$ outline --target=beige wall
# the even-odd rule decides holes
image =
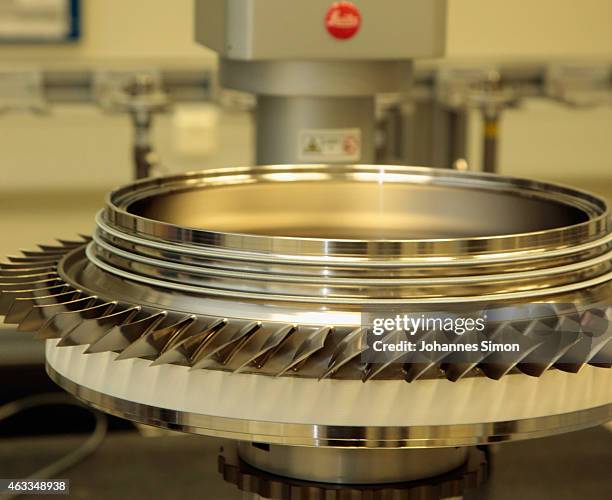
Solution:
[[[514,56],[525,57],[578,56],[589,55],[612,56],[612,37],[610,33],[610,21],[612,17],[612,0],[449,0],[448,55],[452,57],[491,56],[497,57]],[[212,56],[192,41],[193,0],[83,0],[83,40],[74,46],[54,47],[0,47],[0,60],[46,59],[75,60],[158,57],[163,58]]]
[[[0,59],[23,60],[73,60],[88,61],[94,59],[107,59],[124,58],[129,59],[152,58],[200,57],[206,52],[193,41],[192,27],[193,19],[193,0],[82,0],[83,36],[79,43],[60,46],[41,47],[37,46],[9,47],[0,47]],[[212,58],[212,52],[207,55]]]
[[[449,0],[450,10],[449,15],[448,56],[535,57],[549,58],[553,57],[612,56],[612,39],[610,23],[612,19],[612,0]]]
[[[612,17],[612,0],[449,0],[448,55],[452,57],[479,56],[533,56],[548,57],[555,56],[612,55],[612,37],[610,33],[610,21]],[[192,0],[83,0],[83,40],[75,46],[55,47],[0,47],[0,60],[47,59],[77,59],[86,60],[94,58],[202,57],[206,52],[192,41]]]
[[[612,57],[612,39],[610,27],[612,0],[449,0],[448,55],[452,58],[474,58],[483,57],[525,59]],[[18,115],[0,116],[0,146],[3,154],[0,169],[0,189],[86,187],[93,182],[102,188],[126,181],[131,173],[128,147],[130,131],[126,117],[104,116],[93,108],[55,108],[51,116],[42,118]],[[119,60],[139,61],[155,59],[165,60],[214,61],[214,54],[192,42],[192,0],[83,0],[84,10],[83,40],[73,46],[0,46],[0,62],[12,66],[23,62],[88,64],[93,61],[105,61],[112,66]],[[521,110],[506,113],[502,126],[503,140],[501,158],[502,172],[560,179],[612,177],[612,107],[594,111],[570,111],[553,104],[533,101],[525,104]],[[220,153],[209,159],[189,160],[173,155],[169,118],[160,119],[156,128],[157,143],[163,158],[172,170],[250,162],[250,123],[247,116],[231,114],[221,118]],[[470,160],[479,163],[478,122],[474,119]]]

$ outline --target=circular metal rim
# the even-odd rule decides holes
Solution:
[[[612,232],[600,239],[580,244],[573,247],[562,247],[534,255],[526,251],[516,251],[511,253],[502,253],[466,258],[453,256],[441,257],[402,258],[393,260],[364,257],[345,258],[304,256],[300,257],[278,254],[258,254],[250,252],[230,251],[169,242],[158,239],[146,239],[141,236],[135,236],[110,227],[103,219],[104,209],[96,215],[97,237],[106,240],[110,237],[118,239],[135,248],[143,255],[149,254],[142,251],[143,247],[167,254],[172,252],[180,262],[180,256],[217,259],[236,262],[261,263],[278,263],[280,258],[286,265],[313,266],[322,266],[326,268],[380,268],[385,269],[430,267],[435,268],[474,266],[482,265],[532,262],[552,258],[567,257],[594,250],[612,248]]]
[[[326,277],[290,274],[265,274],[249,271],[238,271],[231,269],[221,269],[198,265],[185,264],[125,251],[118,247],[113,247],[94,233],[93,242],[89,247],[105,256],[105,260],[116,258],[132,264],[136,263],[151,268],[152,273],[141,273],[146,276],[162,277],[166,271],[183,274],[192,278],[192,283],[197,283],[197,278],[208,277],[273,282],[307,284],[325,286],[342,286],[353,285],[361,287],[366,283],[371,287],[422,285],[468,285],[522,280],[537,277],[548,277],[562,275],[573,280],[575,272],[584,272],[600,264],[609,263],[612,259],[612,250],[586,260],[579,260],[561,266],[541,268],[535,270],[502,272],[497,271],[490,274],[470,274],[454,276],[447,276],[383,278],[358,278],[327,276]]]
[[[525,291],[517,291],[476,295],[453,296],[445,294],[439,294],[439,296],[390,298],[356,297],[303,295],[271,294],[258,292],[220,289],[170,281],[141,275],[111,266],[96,257],[88,244],[86,248],[86,259],[102,271],[126,280],[157,288],[195,294],[204,294],[210,297],[232,298],[239,300],[249,300],[273,302],[316,304],[357,305],[383,305],[444,304],[483,303],[529,299],[552,296],[577,291],[606,283],[612,280],[612,271],[586,280],[545,288],[535,288]],[[84,285],[75,281],[63,270],[59,270],[62,278],[78,287]]]
[[[246,441],[294,446],[368,448],[422,448],[471,446],[542,437],[585,429],[606,423],[612,419],[612,404],[563,414],[511,421],[439,426],[389,427],[349,427],[250,421],[232,418],[210,416],[161,408],[125,400],[81,386],[60,374],[47,361],[46,366],[47,375],[59,386],[87,404],[107,413],[136,422],[189,433]]]
[[[401,483],[376,483],[368,485],[344,484],[336,482],[320,483],[307,480],[293,479],[268,473],[251,466],[241,458],[235,443],[230,443],[223,447],[219,456],[219,469],[226,482],[233,484],[241,491],[267,496],[271,490],[280,491],[284,489],[290,491],[289,496],[281,497],[285,500],[299,498],[303,500],[319,500],[323,498],[330,500],[340,500],[348,498],[355,500],[368,500],[386,497],[406,500],[416,498],[423,500],[437,500],[455,498],[460,498],[467,489],[472,490],[481,486],[489,475],[489,455],[486,449],[470,448],[466,462],[459,467],[440,475]],[[403,450],[410,453],[418,453],[418,450]]]
[[[538,298],[555,296],[560,294],[571,293],[607,283],[612,279],[612,272],[584,281],[546,288],[537,288],[527,291],[520,291],[492,294],[455,296],[443,295],[430,297],[408,298],[394,298],[323,297],[300,295],[292,295],[270,294],[208,288],[143,276],[110,266],[93,255],[89,245],[84,249],[78,249],[70,253],[63,259],[58,268],[60,276],[64,281],[79,289],[86,289],[94,295],[104,296],[104,292],[91,287],[75,278],[66,267],[67,262],[72,263],[78,256],[80,252],[85,252],[85,260],[93,265],[102,273],[107,273],[120,279],[146,286],[150,286],[157,290],[169,290],[198,295],[204,295],[211,298],[230,298],[236,300],[263,301],[268,303],[307,304],[316,304],[326,307],[331,304],[340,306],[389,305],[426,305],[477,304]]]
[[[373,242],[377,248],[374,254],[384,255],[386,259],[404,256],[423,256],[476,255],[533,250],[540,255],[542,246],[552,249],[572,246],[606,237],[609,224],[609,208],[604,200],[589,193],[560,185],[506,176],[419,167],[360,165],[281,165],[247,168],[235,168],[211,170],[143,180],[115,190],[107,196],[105,215],[108,223],[130,234],[156,240],[235,251],[243,251],[266,254],[277,253],[300,256],[373,256]],[[410,240],[366,240],[301,238],[218,232],[187,228],[146,218],[129,213],[126,209],[126,201],[132,202],[144,196],[179,189],[192,189],[207,182],[212,185],[215,179],[261,179],[286,183],[288,174],[298,181],[299,175],[325,175],[331,178],[343,174],[369,175],[373,178],[385,174],[419,177],[421,183],[488,189],[538,197],[561,203],[565,202],[586,212],[591,218],[586,222],[549,230],[486,237]]]

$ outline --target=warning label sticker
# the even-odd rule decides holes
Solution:
[[[362,147],[361,136],[361,130],[357,128],[350,129],[307,129],[301,130],[299,134],[298,157],[300,161],[313,162],[358,162],[361,158]]]

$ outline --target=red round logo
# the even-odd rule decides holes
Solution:
[[[325,18],[325,23],[327,31],[334,37],[338,39],[345,40],[353,37],[359,31],[361,24],[361,15],[359,10],[352,2],[344,1],[333,3],[328,11]]]

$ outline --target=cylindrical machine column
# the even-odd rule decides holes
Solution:
[[[220,63],[220,81],[226,87],[253,93],[258,97],[256,116],[256,159],[258,164],[333,163],[375,163],[376,114],[375,105],[376,94],[408,92],[411,87],[412,75],[412,62],[400,60],[356,60],[302,61],[284,60],[262,61],[241,61],[222,59]]]
[[[375,100],[373,96],[345,97],[293,96],[271,96],[263,95],[258,97],[258,105],[256,113],[256,160],[258,164],[293,163],[373,163],[375,158],[374,129]]]
[[[463,465],[468,457],[468,449],[463,447],[432,448],[424,449],[378,449],[356,448],[325,448],[267,445],[257,445],[252,443],[240,442],[238,446],[239,455],[245,462],[258,469],[280,476],[325,483],[350,484],[371,484],[394,483],[424,479],[446,473]]]

